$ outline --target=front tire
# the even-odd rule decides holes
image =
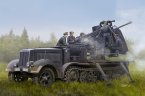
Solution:
[[[11,81],[19,82],[23,82],[28,80],[28,77],[25,75],[19,72],[9,72],[8,75],[8,79]]]
[[[38,78],[38,81],[40,85],[48,87],[55,81],[55,76],[53,70],[50,68],[46,68],[48,67],[44,68],[40,71]]]

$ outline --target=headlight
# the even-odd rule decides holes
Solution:
[[[90,54],[91,53],[87,52],[87,56],[90,56]]]
[[[33,65],[34,61],[31,61],[27,62],[26,66],[29,67]]]
[[[14,63],[14,67],[18,67],[18,66],[17,62],[15,65]]]
[[[26,65],[28,68],[30,65],[28,61]]]

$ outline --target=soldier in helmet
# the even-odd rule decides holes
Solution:
[[[69,32],[70,36],[68,36],[68,43],[71,44],[75,42],[75,38],[74,33],[75,32],[71,31]]]
[[[66,32],[62,35],[64,36],[60,38],[57,44],[57,46],[67,46],[68,44],[68,32]]]
[[[112,25],[110,21],[102,21],[101,23],[100,21],[100,26],[101,26],[100,30],[102,35],[103,35],[105,41],[104,44],[105,42],[105,47],[110,48],[111,47],[113,42],[113,37],[112,39],[113,34]]]

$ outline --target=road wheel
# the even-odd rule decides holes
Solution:
[[[82,71],[80,74],[80,76],[79,81],[82,82],[87,82],[87,72],[86,71]]]
[[[28,79],[29,78],[25,75],[21,73],[17,72],[9,72],[8,75],[8,79],[12,81],[19,82],[27,81]]]
[[[39,74],[38,81],[40,85],[48,87],[55,81],[55,76],[53,70],[49,68],[43,68],[40,72]]]
[[[88,77],[87,75],[88,80],[87,78],[88,82],[96,82],[97,81],[97,77],[93,71],[89,71],[91,72],[88,72]]]
[[[65,81],[67,82],[78,81],[79,77],[79,73],[77,68],[71,67],[67,69],[65,73]]]

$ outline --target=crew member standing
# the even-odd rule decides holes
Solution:
[[[62,35],[64,36],[60,38],[57,44],[57,46],[67,46],[68,44],[68,32],[66,32]]]
[[[75,39],[74,32],[70,31],[72,32],[69,32],[70,36],[68,36],[68,43],[71,44],[75,42]]]
[[[75,42],[80,43],[81,43],[82,40],[83,42],[82,38],[83,40],[83,36],[85,36],[85,33],[81,32],[80,35],[81,36],[76,37]]]

